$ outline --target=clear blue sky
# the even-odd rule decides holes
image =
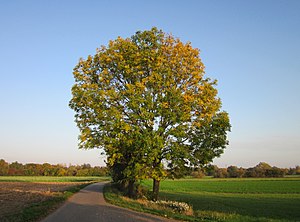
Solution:
[[[74,122],[73,113],[68,106],[71,95],[70,91],[73,84],[72,70],[80,58],[95,53],[96,48],[119,36],[128,37],[140,30],[149,29],[154,26],[185,41],[191,41],[193,46],[201,50],[201,57],[206,67],[207,76],[218,80],[219,95],[223,103],[223,109],[229,112],[233,131],[229,134],[230,144],[223,155],[214,162],[220,166],[234,165],[247,167],[253,166],[262,161],[281,167],[292,167],[300,164],[300,4],[298,0],[217,1],[213,0],[178,1],[174,0],[129,1],[63,1],[59,0],[43,1],[1,1],[0,6],[0,124],[0,157],[9,162],[16,161],[25,163],[29,162],[70,163],[75,164],[90,163],[94,165],[103,164],[104,157],[100,157],[99,150],[78,150],[77,145],[78,131]]]

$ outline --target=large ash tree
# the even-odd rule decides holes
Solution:
[[[75,119],[80,130],[79,143],[80,148],[88,149],[97,148],[103,149],[107,156],[107,163],[112,169],[114,179],[119,182],[128,182],[129,194],[133,192],[134,183],[138,180],[146,178],[153,178],[153,200],[158,198],[160,180],[166,176],[166,169],[175,173],[186,167],[200,167],[212,161],[214,157],[220,156],[228,143],[227,136],[230,126],[228,114],[221,110],[221,102],[217,95],[216,82],[204,77],[204,66],[199,56],[199,50],[192,47],[190,43],[183,43],[178,39],[155,28],[148,31],[137,32],[130,38],[124,39],[120,37],[110,42],[107,47],[103,46],[97,50],[96,54],[80,60],[74,69],[75,84],[72,89],[73,98],[70,102],[70,106],[75,112]]]

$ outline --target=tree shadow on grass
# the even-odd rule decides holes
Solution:
[[[278,195],[270,196],[266,197],[262,195],[249,195],[245,194],[244,196],[240,195],[230,194],[223,195],[210,193],[199,194],[183,193],[173,193],[161,192],[161,197],[166,199],[186,202],[192,205],[194,210],[207,211],[213,211],[231,214],[233,213],[244,216],[257,217],[257,218],[262,217],[272,219],[299,220],[300,216],[300,210],[299,212],[300,202],[300,196],[284,195]]]

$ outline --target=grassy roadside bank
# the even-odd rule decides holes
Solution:
[[[177,214],[171,211],[171,210],[160,208],[155,207],[155,204],[153,204],[149,201],[143,200],[135,200],[128,198],[125,196],[120,192],[111,184],[106,184],[103,191],[104,197],[107,202],[118,206],[134,210],[140,212],[149,213],[160,216],[164,217],[177,219],[180,220],[185,220],[192,221],[186,216],[181,214]]]
[[[111,203],[111,204],[130,209],[140,212],[148,213],[156,215],[163,217],[170,218],[182,221],[246,221],[233,214],[227,214],[216,212],[205,211],[199,212],[194,212],[193,215],[185,215],[181,213],[177,213],[168,208],[161,207],[154,203],[150,201],[142,200],[136,200],[130,199],[126,197],[110,184],[106,184],[104,188],[104,196],[107,202]],[[258,221],[254,219],[247,218],[247,221]]]

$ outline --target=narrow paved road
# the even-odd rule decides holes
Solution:
[[[60,208],[43,220],[42,222],[153,222],[170,222],[175,220],[168,219],[149,214],[136,212],[134,211],[119,207],[106,203],[103,196],[103,189],[105,182],[98,183],[92,184],[83,189],[68,199],[66,203]]]

